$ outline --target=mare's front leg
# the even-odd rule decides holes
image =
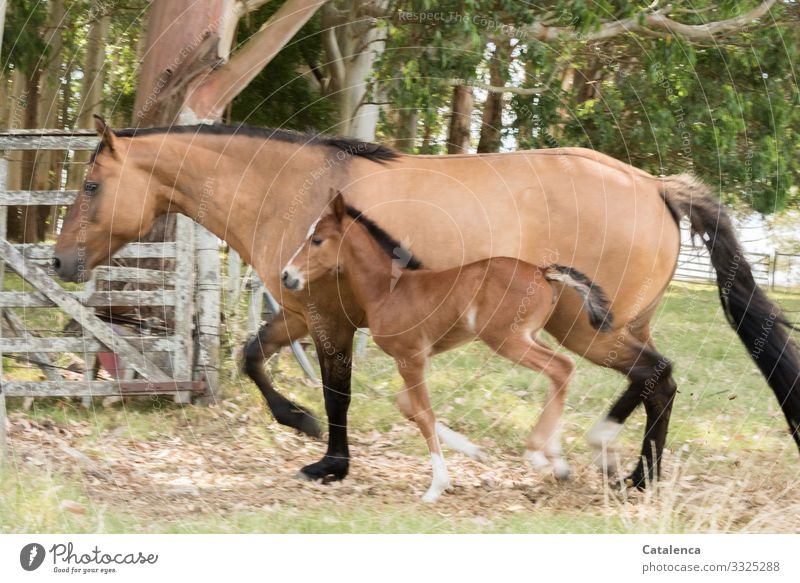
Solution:
[[[351,374],[353,337],[356,329],[350,322],[343,318],[342,320],[325,324],[317,322],[312,325],[311,335],[314,339],[320,362],[326,412],[329,426],[328,445],[327,452],[321,460],[302,468],[297,477],[310,480],[321,480],[325,482],[345,479],[349,469],[349,454],[347,432],[347,415],[351,397]]]
[[[275,390],[265,370],[265,363],[268,358],[293,341],[305,336],[308,330],[304,316],[284,309],[270,322],[262,326],[255,337],[247,343],[244,350],[243,369],[258,387],[276,421],[313,437],[319,438],[323,435],[320,425],[311,412],[283,396]]]

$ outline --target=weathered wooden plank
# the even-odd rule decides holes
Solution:
[[[96,354],[85,349],[84,347],[83,355],[84,367],[84,382],[91,382],[95,380],[95,370],[97,363],[97,356]],[[84,297],[89,296],[96,290],[96,282],[93,276],[86,284],[84,288]],[[86,395],[81,398],[81,405],[87,409],[91,408],[92,400],[91,396]],[[93,310],[91,310],[93,314],[97,313]],[[118,328],[116,331],[119,332]]]
[[[75,353],[92,352],[104,352],[109,350],[103,344],[90,337],[3,337],[0,341],[0,351],[11,353],[56,353],[71,352]],[[167,352],[173,350],[176,345],[173,336],[131,336],[125,335],[121,337],[142,352]]]
[[[5,394],[3,391],[2,383],[0,383],[0,466],[5,462],[7,455],[7,441],[6,418],[7,414],[6,407]],[[0,155],[0,192],[5,191],[7,187],[8,169],[8,160],[4,157]],[[0,205],[0,240],[5,240],[7,228],[7,207]],[[0,290],[3,289],[5,270],[4,256],[0,253]],[[3,354],[0,348],[0,379],[3,379]],[[2,318],[0,318],[0,339],[4,338]]]
[[[217,237],[198,224],[195,229],[196,267],[196,299],[198,348],[195,360],[195,379],[205,379],[208,389],[208,394],[205,400],[215,401],[218,388],[219,363],[221,272],[221,264]]]
[[[202,392],[202,386],[190,381],[166,381],[162,383],[153,383],[145,381],[64,381],[7,381],[2,383],[2,390],[7,396],[24,397],[46,397],[91,396],[117,396],[150,395],[154,394],[173,395],[177,392]]]
[[[264,295],[266,289],[257,274],[253,271],[251,279],[251,293],[248,305],[247,332],[252,335],[257,333],[262,323],[262,318]]]
[[[35,343],[38,338],[28,332],[24,323],[18,315],[13,310],[3,310],[3,316],[14,334],[13,340],[26,347],[16,352],[24,353],[29,362],[38,366],[45,375],[48,380],[57,380],[61,378],[52,365],[52,361],[47,354],[48,350],[36,350]],[[13,352],[5,346],[6,336],[0,333],[0,355],[4,352]],[[50,343],[42,343],[42,346],[50,346]]]
[[[174,258],[176,251],[176,244],[173,242],[161,242],[157,243],[129,243],[113,256],[119,258]],[[35,243],[37,244],[14,244],[13,247],[18,251],[27,259],[37,260],[38,259],[51,260],[54,244]]]
[[[4,135],[0,134],[0,150],[91,150],[95,149],[99,141],[98,136],[64,135]]]
[[[194,275],[195,222],[183,215],[177,215],[176,220],[176,237],[177,247],[175,265],[175,301],[174,320],[176,349],[172,355],[173,373],[177,378],[192,378],[194,344],[192,335]],[[185,393],[176,395],[176,403],[191,403],[191,394]]]
[[[233,248],[229,248],[227,260],[226,289],[227,296],[226,301],[226,310],[229,315],[235,313],[241,290],[241,282],[242,262],[239,254]]]
[[[42,190],[38,191],[18,190],[0,191],[0,205],[12,205],[23,206],[44,205],[48,206],[55,205],[71,205],[74,201],[77,194],[77,190]]]
[[[85,307],[75,298],[65,291],[40,268],[28,262],[18,250],[5,239],[0,239],[0,253],[8,264],[13,269],[22,277],[36,287],[38,291],[54,302],[69,315],[78,321],[81,326],[122,358],[143,376],[152,381],[166,381],[170,378],[147,358],[117,334],[113,330],[109,325],[92,314],[89,308]]]
[[[88,298],[84,298],[84,292],[63,292],[69,296],[78,300],[84,307],[135,306],[175,306],[175,291],[169,290],[137,291],[97,291],[91,294]],[[25,308],[56,307],[56,303],[41,293],[32,291],[28,292],[0,292],[0,308],[21,307]]]
[[[11,128],[0,131],[0,137],[17,136],[38,136],[42,135],[51,136],[70,136],[93,137],[99,139],[95,130],[89,129],[40,128],[30,129]]]
[[[144,284],[150,284],[170,286],[175,285],[175,272],[131,267],[111,266],[97,266],[93,271],[94,280],[101,281],[128,282]]]

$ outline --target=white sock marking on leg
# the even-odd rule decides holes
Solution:
[[[544,454],[543,452],[536,450],[526,450],[524,457],[528,462],[534,469],[538,470],[546,468],[550,466],[550,462]]]
[[[456,451],[458,451],[474,459],[479,460],[484,459],[485,457],[480,447],[472,442],[464,435],[453,430],[441,422],[437,421],[435,427],[437,435],[446,446]]]
[[[612,447],[620,433],[622,428],[621,423],[605,418],[598,421],[592,428],[587,435],[588,442],[593,448],[598,449],[602,448],[605,443],[607,448]]]
[[[559,425],[555,430],[548,440],[545,447],[546,454],[553,467],[553,472],[555,477],[560,480],[566,480],[571,476],[572,472],[571,468],[568,463],[563,457],[563,453],[561,441],[561,429]]]
[[[431,456],[431,462],[433,473],[433,478],[430,488],[422,498],[422,502],[435,502],[443,492],[450,488],[450,481],[447,467],[443,458],[441,455],[434,453]]]
[[[613,455],[616,450],[616,441],[622,429],[622,424],[607,418],[603,418],[594,425],[587,435],[587,439],[595,454],[594,463],[599,467],[608,471],[613,471],[616,466],[616,457]]]

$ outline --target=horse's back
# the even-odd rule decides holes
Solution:
[[[645,318],[661,298],[675,268],[679,247],[679,230],[661,195],[659,180],[640,170],[608,156],[578,147],[480,156],[402,157],[352,183],[351,203],[368,214],[394,236],[410,243],[412,250],[425,266],[436,269],[448,268],[491,257],[506,256],[541,265],[557,263],[574,267],[601,286],[611,298],[617,328]],[[562,294],[547,328],[561,341],[581,352],[588,337],[590,344],[597,335],[581,318],[582,303],[572,294]]]

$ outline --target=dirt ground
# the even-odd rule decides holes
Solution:
[[[377,512],[421,508],[419,498],[428,486],[430,475],[427,457],[399,452],[396,443],[417,435],[415,428],[401,424],[384,433],[354,433],[351,440],[352,466],[346,481],[325,485],[300,481],[294,477],[300,467],[318,459],[324,453],[324,443],[295,434],[273,423],[265,429],[273,442],[265,445],[264,433],[253,430],[264,417],[215,407],[201,430],[189,423],[168,435],[151,435],[146,439],[132,439],[121,428],[106,430],[97,435],[89,421],[58,423],[32,420],[20,414],[12,416],[10,438],[13,464],[45,468],[77,478],[91,504],[163,522],[186,520],[201,515],[223,516],[232,512],[277,512],[295,508],[306,512],[318,508],[369,508]],[[492,452],[485,464],[452,452],[447,455],[455,489],[429,509],[444,517],[469,517],[478,523],[532,511],[619,518],[629,531],[735,531],[800,532],[800,487],[797,479],[777,471],[779,460],[764,460],[761,467],[744,467],[723,455],[693,463],[672,452],[666,465],[665,478],[658,491],[640,492],[615,488],[590,464],[589,454],[574,450],[570,456],[574,471],[573,479],[561,484],[548,475],[535,475],[518,455]]]

